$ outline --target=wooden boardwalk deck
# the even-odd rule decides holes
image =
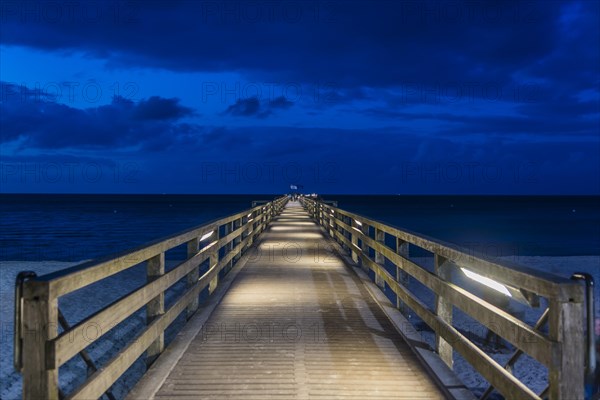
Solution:
[[[298,203],[291,202],[261,236],[255,253],[250,256],[215,309],[174,366],[167,367],[168,372],[153,397],[157,399],[206,399],[210,398],[277,399],[374,399],[383,398],[406,399],[435,399],[443,396],[361,281],[328,246],[329,240]]]

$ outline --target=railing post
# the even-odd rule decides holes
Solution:
[[[219,261],[219,254],[220,250],[218,246],[214,244],[214,246],[211,250],[209,260],[209,269],[214,267],[218,265]],[[217,287],[219,282],[219,274],[216,274],[209,284],[209,294],[212,294]],[[220,236],[220,227],[217,227],[215,234],[215,240],[219,240]]]
[[[385,231],[375,228],[375,240],[385,246]],[[375,253],[375,262],[385,269],[385,258],[382,253],[376,250]],[[385,288],[385,281],[380,273],[376,272],[375,275],[375,282],[380,288]]]
[[[195,266],[193,270],[187,274],[186,282],[186,286],[188,289],[194,286],[198,282],[199,276],[199,266]],[[187,258],[194,256],[199,250],[199,238],[195,238],[187,242]],[[193,301],[188,305],[186,311],[186,316],[188,320],[197,310],[199,306],[199,298],[195,297]]]
[[[436,333],[436,349],[440,358],[447,364],[450,369],[453,369],[453,349],[450,343],[443,339],[440,335]],[[452,324],[453,310],[452,304],[447,300],[440,296],[436,296],[435,307],[436,314],[442,319],[449,324]],[[435,274],[443,280],[450,281],[451,276],[451,272],[448,264],[446,264],[447,259],[435,253],[434,262]]]
[[[399,238],[396,238],[396,253],[408,259],[409,255],[409,243]],[[396,281],[406,288],[408,288],[409,282],[409,274],[400,268],[400,266],[396,266]],[[396,305],[402,314],[406,315],[409,311],[409,307],[397,296],[396,299]]]
[[[551,300],[549,305],[550,309],[549,322],[549,338],[558,342],[559,350],[554,365],[549,368],[549,381],[550,385],[549,400],[568,399],[579,400],[584,398],[583,392],[584,384],[584,338],[583,331],[584,303],[571,301],[563,302]]]
[[[267,220],[267,215],[264,208],[261,208],[260,213],[260,224],[259,233],[261,233],[265,230],[268,219]]]
[[[353,262],[357,263],[359,262],[358,241],[358,236],[357,232],[356,234],[354,229],[350,231],[352,245],[350,251],[351,251],[351,255]],[[360,229],[360,227],[354,219],[351,219],[351,223],[350,224],[353,228]]]
[[[233,232],[233,221],[231,222],[226,224],[224,230],[224,234],[226,237],[229,233]],[[223,275],[225,274],[232,268],[233,264],[233,259],[231,259],[224,267],[222,273],[223,271]],[[232,240],[224,246],[225,248],[225,255],[232,251],[233,247],[233,240]]]
[[[59,396],[58,385],[58,369],[53,367],[46,347],[47,341],[56,338],[58,329],[58,300],[52,297],[47,283],[31,281],[24,282],[23,293],[23,350],[22,354],[23,366],[23,389],[22,393],[23,399],[41,399],[58,400]]]
[[[238,236],[234,239],[233,244],[233,248],[234,248],[239,245],[240,242],[241,244],[242,238],[241,232],[237,231],[239,230],[242,224],[242,218],[240,218],[233,221],[233,230],[238,232]],[[235,255],[233,259],[234,263],[238,261],[239,260],[241,256],[242,250],[240,250],[240,252],[236,255]]]
[[[243,237],[244,239],[249,236],[250,236],[249,240],[248,241],[247,246],[245,246],[245,250],[251,247],[253,243],[254,239],[253,226],[254,228],[254,221],[248,222],[249,220],[254,218],[254,212],[250,212],[250,217],[245,216],[247,226],[244,227],[244,230],[248,230],[251,232],[246,232]]]
[[[359,227],[364,236],[370,237],[370,226],[365,223],[361,223],[363,224]],[[369,248],[368,244],[364,241],[362,241],[361,248],[362,253],[367,256],[369,255]],[[361,259],[361,264],[364,271],[367,272],[369,271],[369,267],[365,264],[363,264]]]
[[[160,254],[152,258],[147,261],[147,282],[149,283],[164,275],[165,271],[165,253],[160,253]],[[146,323],[149,324],[155,319],[163,315],[165,311],[164,306],[164,292],[162,292],[147,303],[146,308]],[[146,352],[146,363],[147,367],[151,365],[162,352],[164,349],[164,331],[158,337],[148,348]]]
[[[335,212],[334,215],[334,231],[340,234],[344,233],[343,232],[342,229],[338,223],[339,220],[340,222],[341,215],[337,212]],[[336,236],[334,233],[333,239],[340,244],[342,243],[337,234]]]

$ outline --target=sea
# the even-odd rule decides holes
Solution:
[[[0,261],[80,261],[116,253],[251,207],[252,200],[271,200],[277,195],[146,195],[0,194]],[[324,200],[337,200],[338,207],[398,227],[462,246],[468,250],[493,257],[517,256],[565,256],[600,255],[600,196],[424,196],[402,195],[323,195]]]

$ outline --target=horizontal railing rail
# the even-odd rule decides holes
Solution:
[[[457,246],[376,221],[306,197],[301,197],[300,201],[313,218],[349,253],[354,261],[374,274],[375,282],[382,288],[388,287],[396,295],[398,308],[408,307],[436,333],[435,349],[443,361],[452,369],[454,352],[461,354],[490,385],[508,399],[540,399],[547,395],[551,399],[583,399],[584,375],[583,317],[584,313],[584,288],[578,282],[516,264],[492,259]],[[501,286],[506,294],[527,304],[537,306],[541,297],[548,301],[548,309],[533,327],[452,280],[452,270],[457,268],[473,279]],[[506,365],[499,364],[452,324],[454,307],[459,309],[514,346],[516,351]],[[541,393],[535,393],[512,374],[513,357],[518,357],[522,354],[527,354],[548,368],[549,387]],[[407,288],[407,276],[414,278],[436,295],[433,310]],[[408,250],[411,245],[433,254],[434,258],[433,272],[409,259]],[[390,273],[386,268],[386,258],[395,268],[395,274]],[[386,235],[394,237],[395,247],[386,244]],[[539,330],[545,323],[548,327],[547,334]],[[485,390],[484,397],[489,396],[489,390]]]
[[[123,321],[146,306],[146,327],[125,347],[99,368],[90,360],[91,374],[79,387],[64,396],[68,399],[88,399],[101,397],[145,351],[147,365],[151,364],[164,350],[164,330],[185,310],[188,318],[199,308],[199,294],[208,287],[210,294],[217,288],[220,271],[227,272],[265,229],[273,217],[281,212],[289,198],[285,196],[249,209],[103,259],[95,260],[42,276],[22,275],[15,292],[15,367],[21,370],[23,377],[23,399],[59,399],[58,368],[78,354],[89,358],[85,349]],[[135,266],[146,261],[147,283],[72,326],[67,324],[58,307],[58,298]],[[165,273],[165,252],[181,245],[187,245],[187,259]],[[184,278],[187,282],[185,291],[169,308],[165,308],[165,291]],[[91,337],[80,332],[92,323],[98,335]],[[200,265],[208,260],[208,270],[200,277]],[[58,333],[59,324],[64,328]]]

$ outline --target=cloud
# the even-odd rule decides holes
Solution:
[[[3,15],[1,37],[4,44],[25,46],[52,51],[76,50],[107,61],[110,65],[124,67],[157,67],[180,71],[238,71],[254,79],[290,82],[335,82],[342,87],[385,87],[416,83],[432,85],[436,82],[510,82],[518,71],[528,72],[531,78],[550,78],[579,82],[586,77],[598,75],[598,2],[582,2],[573,10],[572,2],[409,2],[251,2],[181,2],[144,4],[107,1],[88,6],[96,9],[85,11],[83,5],[69,14],[66,3],[52,3],[52,9],[65,7],[58,18],[44,17],[44,3],[39,3],[39,17],[26,4],[10,3]],[[579,73],[563,76],[564,66],[573,66]],[[154,40],[158,26],[164,40]]]
[[[233,104],[228,107],[223,113],[238,116],[248,116],[267,117],[268,113],[261,112],[260,109],[261,108],[259,99],[255,97],[249,97],[251,98],[244,99],[240,98]]]
[[[179,99],[168,99],[155,96],[136,102],[116,96],[109,105],[80,109],[52,101],[28,88],[2,82],[3,99],[0,105],[0,124],[2,132],[0,143],[21,140],[24,147],[43,149],[140,147],[149,150],[158,150],[170,147],[176,143],[195,141],[202,129],[197,125],[178,122],[182,118],[196,115],[192,109],[179,104]]]
[[[272,108],[286,109],[290,108],[294,104],[293,102],[288,100],[285,96],[279,96],[269,102],[269,106]]]
[[[134,114],[135,118],[142,120],[164,120],[179,119],[188,116],[194,115],[193,109],[179,105],[179,99],[173,98],[168,99],[157,96],[153,96],[145,100],[138,101]]]
[[[502,192],[577,192],[598,191],[598,152],[600,60],[599,2],[582,1],[520,2],[466,2],[423,1],[323,2],[154,2],[144,3],[112,1],[74,5],[68,3],[46,2],[3,2],[0,14],[0,35],[3,46],[17,46],[105,61],[105,67],[125,74],[143,72],[150,76],[158,70],[201,74],[214,71],[234,76],[241,81],[275,83],[280,87],[305,88],[302,102],[283,96],[241,98],[229,105],[219,105],[220,119],[253,126],[200,126],[197,121],[199,114],[175,98],[152,96],[136,102],[117,97],[108,105],[79,109],[58,103],[27,88],[13,97],[14,84],[2,97],[0,143],[20,143],[21,147],[54,151],[98,149],[109,154],[115,149],[145,149],[144,157],[152,158],[154,176],[175,175],[177,171],[193,172],[195,167],[181,160],[227,159],[262,162],[297,162],[310,168],[323,162],[338,162],[339,181],[316,190],[347,186],[349,191],[366,191],[401,186],[403,163],[415,163],[417,174],[406,182],[411,191]],[[462,182],[430,182],[434,166],[455,163],[499,167],[506,173],[501,182],[470,182],[465,168]],[[514,169],[529,161],[536,166],[538,182],[514,181]],[[455,87],[463,88],[465,95],[456,103],[451,102]],[[495,91],[485,92],[486,87],[503,89],[501,99],[493,99]],[[330,129],[321,126],[355,126],[365,129]],[[443,96],[441,103],[430,103],[431,93]],[[181,97],[189,95],[191,88],[178,88]],[[306,124],[310,129],[294,128]]]
[[[241,98],[227,108],[222,114],[228,115],[250,117],[265,118],[273,114],[273,110],[278,109],[288,109],[292,107],[294,103],[290,101],[283,96],[280,96],[270,101],[262,103],[257,97]]]

